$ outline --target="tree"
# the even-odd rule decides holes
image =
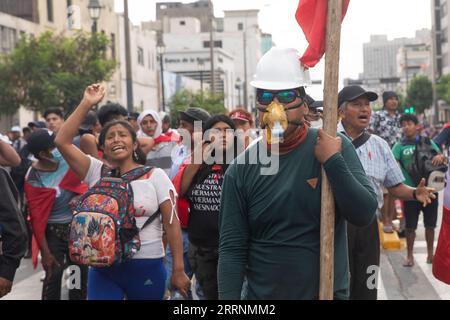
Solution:
[[[228,112],[224,106],[224,98],[222,94],[212,94],[209,92],[193,92],[186,90],[182,90],[171,97],[169,104],[170,110],[170,114],[172,121],[172,127],[176,127],[178,118],[178,113],[192,107],[201,108],[207,111],[212,115],[218,114],[222,114]]]
[[[450,103],[450,74],[448,74],[443,76],[438,80],[437,85],[437,91],[438,97],[442,99],[448,103],[449,105]]]
[[[48,107],[61,107],[67,112],[71,112],[78,104],[86,87],[90,84],[109,80],[117,65],[115,61],[107,58],[108,40],[105,35],[97,34],[92,36],[85,33],[78,33],[72,37],[66,37],[47,32],[37,38],[31,35],[26,35],[22,37],[17,46],[10,54],[0,57],[0,114],[10,114],[15,112],[22,106],[30,110],[43,112]]]
[[[411,82],[408,87],[407,92],[407,102],[414,107],[416,113],[419,114],[423,113],[425,109],[429,108],[432,104],[433,98],[432,82],[425,76],[416,76]]]

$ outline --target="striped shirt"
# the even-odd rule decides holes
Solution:
[[[377,194],[378,206],[380,210],[383,205],[383,194],[382,187],[390,188],[395,186],[404,182],[405,179],[399,166],[387,142],[378,136],[372,134],[367,142],[356,150],[357,154],[366,173],[372,183]],[[339,123],[338,127],[338,131],[351,139],[343,127],[342,123]]]

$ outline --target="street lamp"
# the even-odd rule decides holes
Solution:
[[[236,81],[235,87],[238,91],[238,106],[240,107],[242,106],[241,101],[241,89],[242,83],[240,78],[237,78]]]
[[[92,29],[92,33],[97,33],[97,22],[100,17],[100,14],[102,7],[99,0],[90,0],[88,5],[89,15],[93,22]]]
[[[166,50],[165,43],[164,45],[162,33],[160,35],[157,45],[157,52],[159,56],[160,63],[161,79],[161,83],[162,103],[162,111],[165,112],[165,97],[164,78],[164,68],[163,57]]]
[[[204,87],[203,78],[204,66],[205,68],[204,60],[202,58],[198,58],[197,60],[199,72],[200,72],[200,78],[201,92],[201,96],[203,100],[203,95]]]

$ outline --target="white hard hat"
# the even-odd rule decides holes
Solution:
[[[250,84],[254,87],[260,89],[275,90],[292,89],[310,85],[311,83],[309,72],[300,62],[300,56],[297,50],[292,48],[282,48],[274,47],[262,57],[257,66],[256,74],[254,76]]]

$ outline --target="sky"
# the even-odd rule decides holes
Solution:
[[[386,34],[389,39],[401,37],[415,37],[415,31],[425,28],[431,29],[431,7],[430,0],[351,0],[347,15],[342,25],[340,63],[340,78],[357,78],[359,73],[363,72],[363,43],[368,42],[372,34]],[[299,0],[213,0],[216,16],[223,16],[223,10],[248,9],[260,9],[259,22],[262,32],[271,33],[277,46],[297,48],[302,54],[306,49],[307,43],[303,34],[295,19],[295,14]],[[173,2],[178,1],[152,0],[129,0],[130,17],[133,23],[138,24],[142,21],[155,20],[155,2]],[[317,80],[323,79],[324,71],[324,64],[322,60],[317,66],[310,70],[312,79]],[[322,87],[310,88],[311,95],[316,99],[321,99]],[[116,0],[116,11],[123,11],[123,0]],[[182,0],[180,1],[186,3],[195,1]]]

